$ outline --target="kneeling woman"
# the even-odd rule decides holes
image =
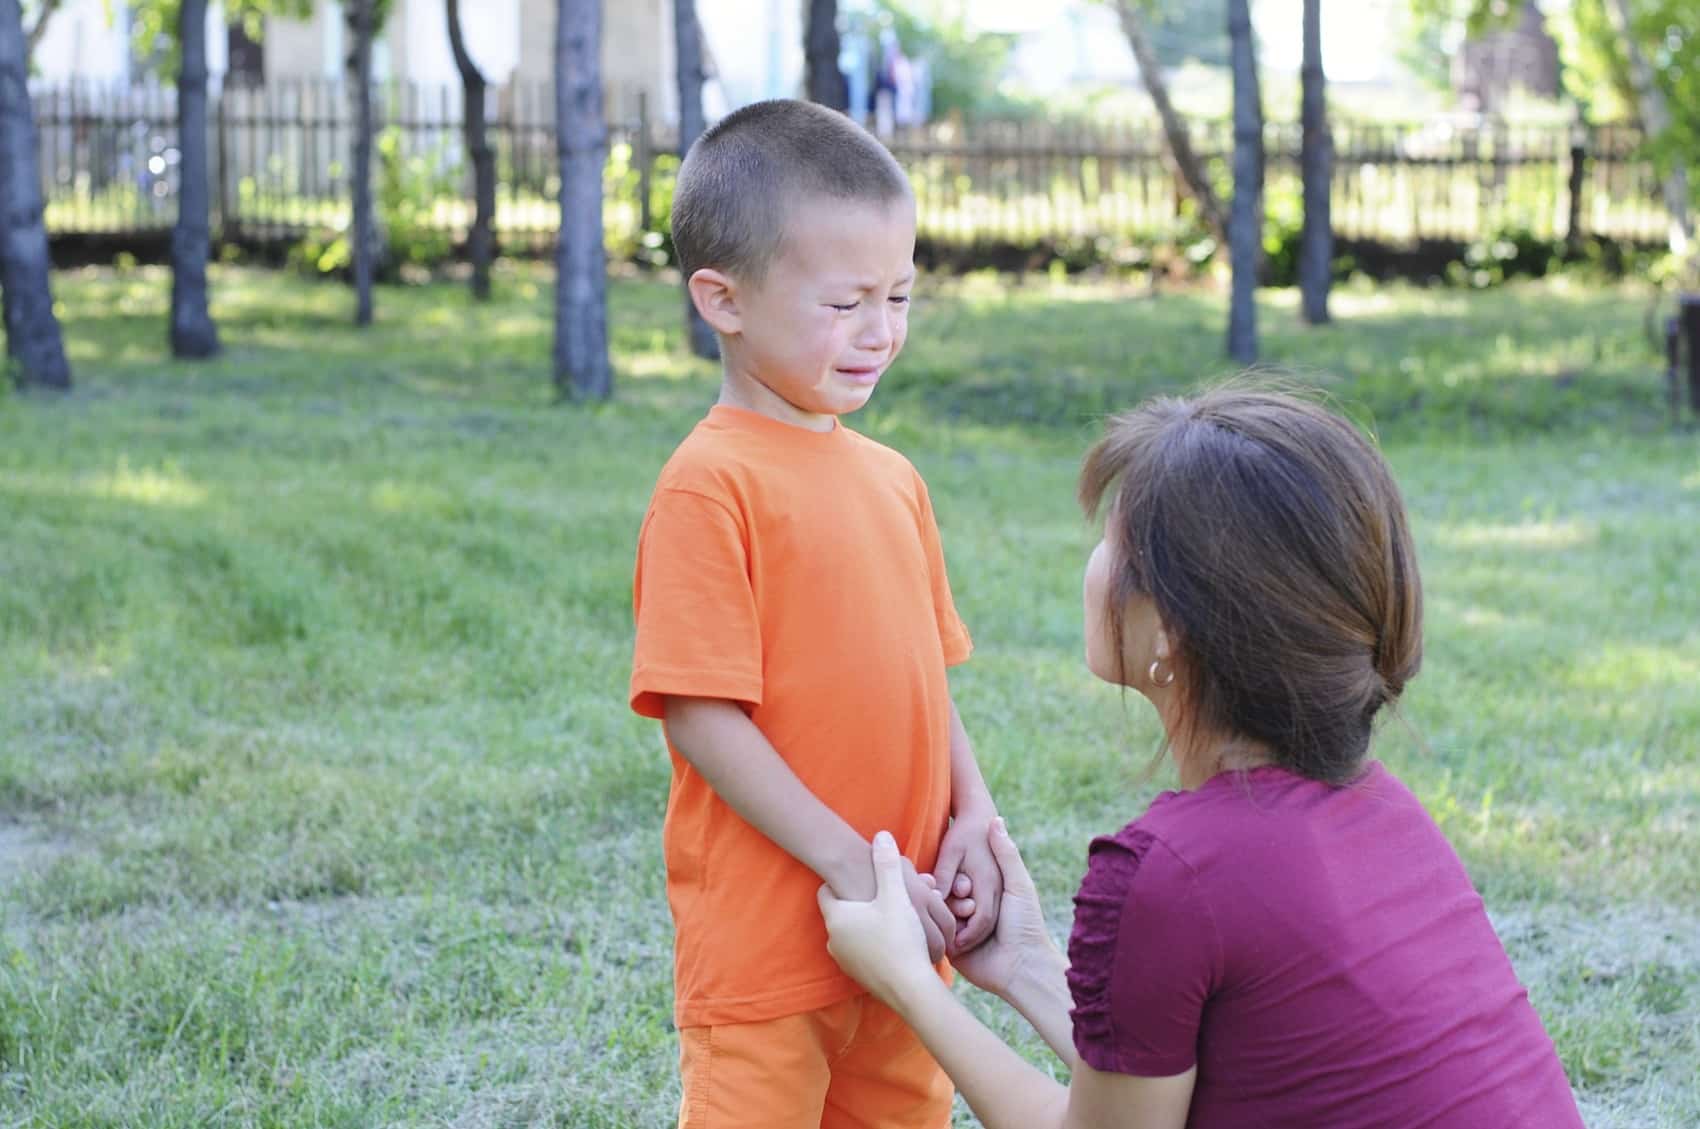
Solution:
[[[1016,1006],[1073,1072],[1067,1089],[1033,1068],[976,1021],[932,972],[888,836],[875,841],[881,896],[870,904],[821,899],[837,960],[913,1025],[989,1129],[1071,1127],[1568,1129],[1582,1124],[1561,1066],[1457,856],[1409,790],[1368,753],[1374,719],[1416,673],[1421,659],[1421,593],[1415,554],[1399,493],[1380,455],[1352,425],[1312,404],[1274,393],[1227,389],[1189,400],[1158,400],[1119,420],[1086,458],[1079,493],[1089,515],[1108,499],[1106,533],[1085,567],[1086,661],[1097,676],[1139,690],[1158,711],[1181,783],[1120,831],[1092,842],[1066,961],[1049,940],[1030,878],[1000,821],[991,836],[1007,882],[995,938],[955,960],[963,976]]]

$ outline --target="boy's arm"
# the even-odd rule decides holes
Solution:
[[[726,700],[669,695],[666,700],[664,724],[670,742],[736,812],[792,856],[812,869],[842,900],[871,900],[875,887],[868,842],[803,784],[759,729],[735,703]]]
[[[670,695],[666,697],[664,723],[671,743],[723,800],[744,819],[821,878],[840,899],[870,900],[876,891],[869,844],[845,820],[808,789],[739,706],[728,700]],[[956,923],[942,896],[905,861],[905,883],[936,961],[954,939]]]
[[[971,743],[957,709],[952,698],[950,709],[951,810],[953,818],[972,817],[982,818],[988,826],[996,814],[996,808],[980,770]]]

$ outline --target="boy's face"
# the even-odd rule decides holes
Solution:
[[[793,208],[781,250],[758,285],[735,284],[736,329],[723,337],[728,383],[747,395],[755,409],[805,426],[829,423],[829,418],[862,408],[906,341],[909,293],[914,281],[915,214],[912,199],[884,204],[823,200],[806,201]]]

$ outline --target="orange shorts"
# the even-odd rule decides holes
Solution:
[[[679,1129],[913,1129],[945,1129],[950,1121],[954,1087],[925,1047],[896,1013],[870,995],[861,995],[818,1010],[761,1022],[683,1028],[680,1032],[682,1095]]]

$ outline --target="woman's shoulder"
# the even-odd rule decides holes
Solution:
[[[1077,921],[1108,921],[1119,914],[1136,889],[1144,897],[1161,897],[1178,886],[1191,885],[1194,869],[1181,851],[1168,841],[1159,822],[1148,819],[1149,812],[1114,832],[1093,839],[1088,849],[1087,867],[1075,899]]]
[[[1140,818],[1090,844],[1087,868],[1075,898],[1075,915],[1067,949],[1075,1045],[1083,1060],[1101,1070],[1151,1075],[1178,1073],[1193,1064],[1192,1037],[1170,1039],[1164,1033],[1176,1009],[1153,1002],[1168,993],[1201,1001],[1220,976],[1222,950],[1214,918],[1193,868]]]
[[[1100,888],[1129,888],[1149,858],[1159,858],[1159,872],[1169,881],[1184,879],[1208,888],[1249,868],[1255,870],[1269,857],[1309,848],[1322,849],[1341,837],[1356,838],[1366,827],[1403,838],[1433,832],[1432,822],[1413,793],[1378,761],[1369,761],[1356,779],[1340,785],[1316,781],[1272,765],[1221,774],[1194,790],[1160,792],[1142,814],[1117,831],[1093,840],[1089,853],[1088,882]],[[1148,873],[1143,880],[1148,887],[1156,877]]]

